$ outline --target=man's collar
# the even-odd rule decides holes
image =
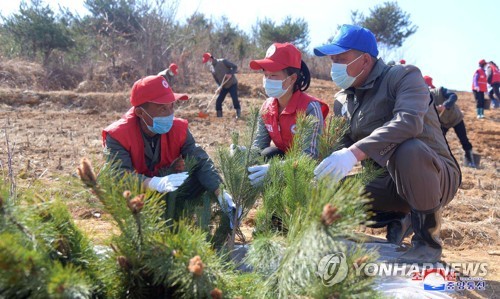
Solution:
[[[387,66],[384,61],[381,58],[377,59],[377,60],[368,76],[362,86],[355,88],[358,89],[369,89],[373,87],[375,82],[379,76],[383,73],[384,70]]]

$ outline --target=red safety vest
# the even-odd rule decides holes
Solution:
[[[276,147],[285,152],[291,147],[296,124],[297,112],[302,111],[305,113],[310,102],[315,101],[320,103],[324,120],[329,112],[329,106],[322,101],[297,90],[292,96],[289,102],[280,115],[279,112],[279,104],[277,98],[268,98],[264,103],[261,109],[261,113],[264,123],[269,134]]]
[[[491,83],[496,83],[500,82],[500,72],[498,68],[493,64],[489,64],[490,68],[491,66],[492,76]]]
[[[187,137],[188,123],[186,119],[174,118],[173,126],[169,132],[161,135],[161,147],[160,162],[156,164],[153,171],[149,170],[145,162],[144,143],[139,122],[141,120],[134,114],[134,106],[127,113],[123,115],[121,119],[113,123],[102,131],[103,145],[105,147],[106,138],[108,133],[114,139],[118,141],[130,154],[134,170],[138,173],[151,177],[157,175],[159,170],[165,167],[169,167],[175,159],[179,157],[181,153],[181,149],[184,144]]]
[[[479,91],[482,92],[487,92],[487,79],[485,71],[481,68],[478,68],[475,73],[474,76],[473,80],[475,80],[476,73],[477,75],[478,73],[477,81],[477,85],[478,85],[480,89]],[[472,85],[472,89],[474,90],[475,82],[473,81]]]

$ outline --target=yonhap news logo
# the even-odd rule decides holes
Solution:
[[[425,290],[434,291],[469,290],[485,290],[486,286],[485,276],[488,274],[488,264],[483,262],[420,263],[396,263],[374,262],[367,262],[363,263],[352,263],[353,276],[361,276],[368,277],[372,276],[385,277],[405,277],[414,282],[420,282]],[[336,252],[325,256],[318,261],[316,274],[325,286],[332,286],[345,280],[349,271],[349,267],[345,253],[341,252]]]
[[[321,278],[322,282],[326,286],[332,286],[338,283],[343,281],[346,277],[348,273],[348,267],[345,254],[342,252],[338,252],[324,256],[318,263],[317,275]]]

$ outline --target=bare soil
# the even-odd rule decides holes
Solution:
[[[60,186],[68,183],[75,174],[75,169],[82,157],[87,157],[96,163],[102,163],[101,129],[119,118],[129,108],[128,89],[121,93],[85,93],[69,91],[37,91],[5,87],[0,89],[0,166],[4,179],[8,177],[9,162],[11,162],[17,186],[22,189],[31,186]],[[458,104],[464,112],[467,131],[475,152],[481,156],[481,167],[477,169],[462,167],[463,182],[455,198],[445,209],[442,236],[444,243],[444,261],[449,262],[485,262],[489,263],[487,291],[465,294],[471,298],[491,298],[499,296],[500,288],[500,238],[499,221],[500,213],[498,191],[500,130],[500,110],[485,110],[486,119],[476,120],[475,102],[470,92],[459,92]],[[259,107],[264,99],[259,93],[262,80],[261,75],[253,73],[238,74],[243,115],[243,120],[235,120],[229,94],[226,99],[223,118],[216,118],[213,106],[208,109],[210,116],[204,119],[198,117],[198,111],[204,111],[216,88],[207,72],[205,82],[200,83],[199,91],[191,94],[191,100],[177,106],[176,115],[189,121],[191,130],[197,141],[211,155],[220,146],[227,146],[231,143],[230,132],[244,128],[244,118],[252,106]],[[68,198],[70,209],[77,223],[85,230],[90,231],[97,242],[105,238],[113,228],[99,210],[84,203],[75,202]],[[332,105],[336,88],[331,81],[313,80],[308,92]],[[454,131],[450,130],[447,136],[450,147],[459,162],[463,163],[463,151]],[[250,229],[254,219],[245,219],[247,235],[251,238]],[[366,229],[367,233],[383,236],[383,230]],[[9,158],[7,142],[11,150]]]

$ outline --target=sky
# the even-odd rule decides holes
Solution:
[[[405,40],[402,47],[393,51],[392,56],[382,57],[385,61],[405,59],[407,64],[413,64],[420,68],[422,74],[432,76],[435,84],[456,90],[470,91],[473,74],[477,68],[479,60],[484,59],[500,62],[500,37],[497,27],[500,22],[500,7],[498,0],[459,1],[455,0],[398,0],[398,4],[402,10],[410,15],[410,21],[418,27],[417,32]],[[177,0],[178,6],[176,17],[181,23],[195,12],[203,13],[207,18],[213,17],[215,21],[224,15],[236,27],[249,33],[258,20],[269,18],[279,25],[288,15],[294,19],[302,18],[308,23],[311,42],[309,52],[315,47],[326,43],[329,38],[334,35],[339,25],[351,23],[351,11],[358,10],[366,16],[370,14],[369,9],[388,1],[384,0],[255,0],[248,1],[228,0]],[[83,4],[83,0],[44,0],[58,12],[58,4],[82,15],[88,13]],[[2,3],[0,13],[5,16],[18,11],[20,0],[9,0]]]

